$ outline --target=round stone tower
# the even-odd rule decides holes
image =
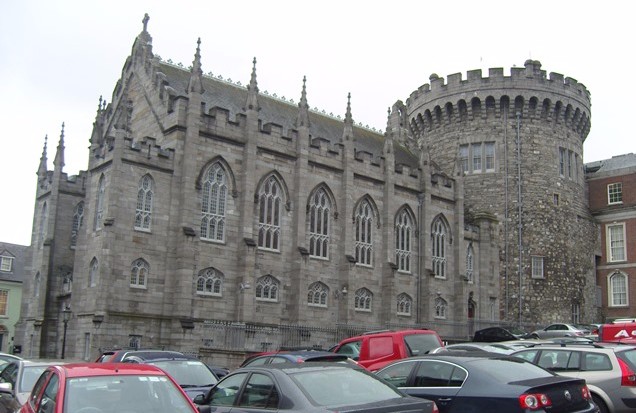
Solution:
[[[405,105],[405,113],[412,135],[440,168],[464,180],[466,213],[467,219],[482,211],[495,214],[499,222],[500,237],[501,319],[525,325],[596,320],[597,313],[594,269],[597,234],[589,209],[583,170],[583,144],[590,129],[590,94],[583,84],[557,73],[546,74],[539,61],[527,60],[523,68],[511,68],[511,76],[504,76],[502,68],[490,69],[488,77],[482,77],[481,70],[469,71],[464,81],[461,74],[450,75],[446,81],[433,73],[429,82],[411,94]]]

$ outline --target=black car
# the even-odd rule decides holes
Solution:
[[[299,351],[283,351],[279,352],[262,354],[249,357],[239,366],[241,367],[274,364],[288,362],[294,363],[311,362],[323,361],[326,362],[342,362],[353,361],[346,355],[326,351],[304,350]]]
[[[238,412],[263,413],[280,412],[291,413],[296,412],[317,413],[372,412],[376,413],[389,412],[432,413],[437,411],[435,403],[429,400],[409,397],[364,369],[348,363],[331,363],[314,362],[310,363],[283,363],[241,368],[231,373],[223,379],[205,396],[199,396],[194,399],[201,413],[213,412],[217,413]]]
[[[491,327],[476,331],[474,334],[473,341],[476,342],[498,342],[505,341],[522,339],[528,336],[526,332],[516,327],[503,327],[497,326],[495,327]]]
[[[560,376],[519,358],[505,355],[487,354],[483,352],[473,353],[448,352],[405,359],[393,363],[377,372],[378,377],[394,385],[407,394],[435,401],[441,413],[490,413],[494,412],[519,413],[532,411],[558,413],[587,413],[598,412],[598,408],[592,402],[591,395],[585,380]]]

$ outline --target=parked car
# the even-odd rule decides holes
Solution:
[[[174,356],[175,357],[182,357],[185,355],[181,352],[159,349],[141,349],[131,348],[127,349],[117,349],[104,351],[95,362],[122,362],[127,356],[134,355],[138,357],[152,359],[160,357],[167,358]]]
[[[516,350],[514,347],[499,343],[489,343],[471,342],[463,343],[449,344],[443,347],[440,347],[431,351],[430,354],[442,353],[446,351],[480,351],[489,353],[504,354],[510,354]]]
[[[220,413],[244,411],[252,413],[265,412],[283,412],[287,413],[300,412],[314,413],[353,412],[403,412],[438,413],[437,406],[431,401],[409,397],[362,368],[346,363],[283,363],[241,368],[231,373],[223,379],[205,396],[198,396],[194,401],[199,407],[201,413],[215,412]]]
[[[585,379],[587,383],[594,401],[599,407],[600,413],[621,413],[634,412],[636,408],[636,346],[611,343],[595,343],[583,344],[571,343],[558,345],[541,344],[535,347],[517,351],[513,355],[522,358],[561,375]]]
[[[191,400],[199,394],[204,394],[218,382],[218,378],[209,366],[199,360],[177,352],[169,352],[170,356],[166,356],[165,352],[151,353],[153,354],[145,353],[143,355],[129,354],[123,360],[124,363],[133,363],[150,364],[158,367],[167,372],[184,390]]]
[[[590,413],[599,411],[592,401],[589,391],[583,379],[561,377],[522,359],[505,355],[488,355],[482,352],[466,353],[448,352],[417,357],[397,361],[376,372],[378,377],[395,386],[407,394],[435,401],[441,413],[482,413],[503,412],[508,413],[546,412]]]
[[[435,331],[426,329],[411,329],[409,330],[389,331],[371,332],[342,340],[333,350],[336,353],[345,355],[356,361],[362,366],[371,371],[375,371],[394,361],[408,357],[426,354],[436,348],[443,346],[441,339]]]
[[[22,360],[22,358],[18,356],[12,354],[4,353],[0,353],[0,368],[4,365],[12,361],[21,360]]]
[[[548,326],[543,329],[536,330],[528,334],[528,338],[545,339],[560,337],[568,337],[585,336],[591,334],[590,330],[582,329],[578,328],[572,324],[559,323],[555,323]]]
[[[495,326],[482,329],[475,332],[473,337],[473,341],[478,342],[498,342],[505,341],[522,339],[527,336],[527,332],[524,331],[517,327],[507,327]]]
[[[18,360],[8,363],[1,367],[0,376],[0,387],[10,390],[11,394],[17,401],[21,405],[25,403],[36,381],[44,370],[49,366],[57,364],[63,364],[65,360],[53,361],[40,361]]]
[[[72,363],[70,364],[49,366],[38,379],[27,401],[20,409],[20,413],[95,413],[120,412],[185,413],[198,413],[197,408],[173,379],[161,369],[151,365],[122,363]]]
[[[333,362],[347,362],[352,359],[345,355],[326,351],[320,351],[307,350],[303,351],[286,351],[254,356],[246,359],[239,367],[274,364],[287,362],[296,363],[320,361]]]

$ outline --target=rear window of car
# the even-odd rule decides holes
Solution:
[[[377,337],[369,339],[369,358],[373,359],[393,354],[393,339],[390,335],[385,337]]]
[[[398,391],[378,378],[356,369],[343,368],[327,370],[323,369],[302,371],[291,375],[292,379],[296,382],[302,391],[311,399],[314,404],[321,406],[337,406],[358,404],[375,403],[404,396]]]
[[[636,348],[632,349],[616,352],[617,357],[619,358],[627,364],[632,370],[632,371],[636,371]]]
[[[435,334],[413,334],[404,336],[404,341],[409,352],[409,356],[414,356],[427,354],[430,351],[441,346],[438,336]]]
[[[536,378],[553,377],[555,374],[529,362],[519,359],[518,360],[505,358],[507,359],[483,359],[475,360],[473,365],[481,370],[486,372],[494,378],[494,382],[506,383],[530,379]]]

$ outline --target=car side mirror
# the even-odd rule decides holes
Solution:
[[[7,382],[2,382],[4,383],[0,383],[0,394],[12,394],[13,392],[13,388],[12,384]]]
[[[198,405],[200,405],[204,404],[205,396],[204,394],[199,394],[194,397],[193,402],[194,403]]]

